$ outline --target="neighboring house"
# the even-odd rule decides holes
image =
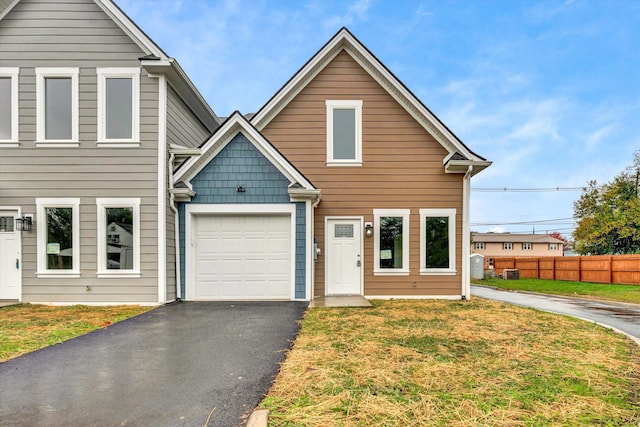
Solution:
[[[0,1],[0,224],[7,225],[0,229],[0,299],[17,299],[29,302],[68,303],[163,303],[177,298],[175,208],[170,192],[174,160],[194,151],[221,123],[177,63],[144,34],[115,4],[108,0],[50,1]],[[126,247],[115,245],[111,227],[114,214],[119,227],[131,234]],[[16,231],[15,220],[24,216],[33,219],[31,232]]]
[[[363,295],[367,297],[469,298],[469,193],[471,177],[491,164],[470,150],[346,29],[342,29],[254,115],[246,117],[236,111],[221,124],[178,65],[137,28],[111,1],[49,2],[0,0],[0,91],[11,95],[10,135],[0,144],[0,261],[0,299],[66,303],[161,303],[179,298],[190,300],[282,299],[305,300],[327,295]],[[32,231],[16,232],[14,222],[26,215],[34,218]],[[48,101],[50,93],[65,101],[66,109]],[[56,23],[43,31],[45,14]]]
[[[531,257],[554,256],[563,256],[563,241],[546,234],[522,234],[500,233],[472,233],[472,253],[477,253],[485,256],[485,265],[492,266],[492,257]]]

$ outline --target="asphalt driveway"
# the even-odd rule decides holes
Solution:
[[[269,388],[299,328],[299,323],[307,304],[300,302],[182,302],[168,305],[81,337],[0,364],[0,426],[203,426],[210,415],[209,426],[241,426]]]

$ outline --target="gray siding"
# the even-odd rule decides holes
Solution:
[[[91,0],[40,1],[22,0],[0,23],[0,67],[20,67],[19,90],[20,123],[19,130],[20,148],[0,148],[0,206],[21,206],[23,213],[35,213],[35,199],[41,197],[77,197],[81,198],[80,215],[80,278],[58,279],[36,278],[36,236],[40,218],[36,218],[36,223],[32,232],[23,232],[23,297],[25,301],[60,302],[104,302],[157,303],[157,193],[158,81],[141,72],[140,121],[141,146],[137,148],[97,148],[97,89],[96,67],[139,67],[138,57],[145,55],[108,16]],[[141,277],[131,279],[97,278],[96,201],[97,197],[136,197],[141,199]],[[35,67],[79,67],[79,132],[80,146],[76,148],[37,148],[34,143],[36,135],[36,112]],[[86,291],[86,285],[91,286],[91,292]]]
[[[198,147],[210,134],[205,127],[194,115],[171,86],[168,87],[167,111],[167,142],[189,147]]]
[[[13,0],[0,0],[0,16],[13,2]]]

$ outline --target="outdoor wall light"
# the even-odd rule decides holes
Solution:
[[[30,232],[32,229],[32,217],[24,215],[20,218],[16,218],[15,221],[15,225],[16,231],[25,231]]]
[[[366,222],[365,225],[365,233],[366,237],[372,237],[373,235],[373,224],[370,222]]]
[[[240,193],[244,193],[245,192],[245,188],[243,186],[240,186],[236,187],[236,192]]]

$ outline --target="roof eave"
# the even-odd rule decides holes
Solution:
[[[460,160],[451,160],[445,163],[445,173],[453,173],[464,174],[469,171],[469,166],[472,166],[471,176],[474,176],[490,166],[493,162],[488,161]]]

